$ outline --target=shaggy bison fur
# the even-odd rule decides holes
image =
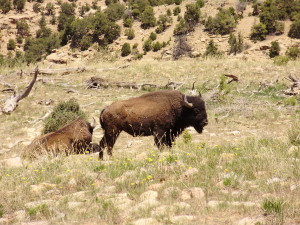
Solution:
[[[160,148],[163,146],[171,147],[176,137],[180,135],[184,129],[190,126],[194,127],[198,133],[202,133],[203,127],[208,124],[207,115],[204,102],[200,96],[187,96],[177,91],[156,91],[137,97],[126,100],[116,102],[104,108],[100,115],[100,123],[104,131],[104,135],[100,142],[100,150],[99,154],[100,158],[103,158],[103,149],[107,148],[109,155],[112,155],[112,149],[119,134],[124,131],[133,136],[148,136],[153,135],[156,146]]]

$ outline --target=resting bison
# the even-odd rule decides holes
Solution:
[[[24,157],[28,157],[30,158],[35,157],[43,153],[43,152],[48,153],[55,155],[58,153],[63,152],[67,154],[67,155],[73,153],[78,153],[76,154],[87,152],[85,151],[95,152],[100,150],[98,144],[91,144],[93,131],[95,127],[95,122],[91,124],[81,119],[76,119],[71,122],[58,130],[41,136],[37,138],[26,148],[24,153]]]
[[[120,132],[124,131],[133,136],[148,136],[153,135],[156,146],[160,148],[163,146],[171,147],[175,138],[181,134],[184,129],[190,126],[194,127],[198,133],[202,133],[203,127],[208,124],[207,116],[204,102],[200,96],[186,96],[178,91],[155,91],[157,92],[148,93],[141,96],[113,103],[102,110],[100,117],[100,123],[105,132],[100,144],[99,158],[103,158],[103,149],[108,148],[108,154],[112,156],[112,149]]]

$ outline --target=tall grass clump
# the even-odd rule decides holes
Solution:
[[[59,103],[54,109],[52,113],[46,118],[44,127],[43,132],[44,134],[52,132],[58,130],[59,128],[75,119],[80,118],[85,119],[86,117],[85,113],[81,110],[79,105],[76,100],[76,99],[72,98],[71,99],[65,102],[64,101]]]
[[[300,124],[298,123],[294,123],[290,129],[289,129],[288,133],[288,137],[291,144],[298,146],[300,145]]]

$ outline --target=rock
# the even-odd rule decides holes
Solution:
[[[126,172],[122,175],[121,176],[116,178],[114,181],[120,183],[122,183],[126,181],[128,177],[133,176],[135,172],[133,171],[128,171]]]
[[[46,199],[48,200],[43,200],[30,202],[25,204],[25,206],[24,204],[25,208],[34,208],[44,204],[49,205],[50,205],[55,201],[51,199]]]
[[[108,193],[115,193],[116,191],[116,186],[106,186],[102,188],[101,192]]]
[[[9,225],[10,224],[10,220],[7,218],[0,218],[0,225]]]
[[[291,146],[288,150],[288,154],[291,155],[299,151],[299,147],[295,146]]]
[[[202,189],[198,187],[193,187],[195,188],[185,189],[181,192],[180,199],[184,200],[195,199],[201,200],[204,199],[205,195]]]
[[[183,202],[178,202],[174,204],[175,207],[181,209],[181,210],[186,209],[190,209],[191,207],[191,205],[187,203]]]
[[[189,169],[182,174],[181,177],[182,178],[188,178],[198,173],[200,171],[196,168],[192,168],[190,169]]]
[[[69,186],[72,187],[76,187],[77,186],[77,182],[75,178],[71,178],[68,183]]]
[[[16,157],[12,158],[8,158],[0,161],[0,164],[6,167],[11,168],[22,167],[23,165],[23,163],[20,157]]]
[[[147,191],[141,194],[140,199],[142,201],[151,199],[156,200],[158,196],[158,193],[155,191],[150,190],[148,191]]]
[[[133,208],[133,212],[136,212],[140,210],[146,210],[146,209],[155,207],[161,204],[156,200],[152,199],[148,199],[150,200],[146,200],[138,204]]]
[[[237,222],[236,225],[250,225],[265,224],[265,219],[262,217],[254,218],[246,217],[242,219]]]
[[[236,136],[240,134],[240,131],[230,131],[232,132],[227,132],[227,134],[228,134]]]
[[[187,215],[181,215],[179,216],[175,216],[171,218],[170,219],[171,222],[177,224],[188,224],[188,221],[191,221],[196,219],[196,217],[195,216]]]
[[[181,191],[178,187],[169,187],[165,189],[165,191],[164,189],[162,193],[164,197],[171,197],[175,195],[175,196],[179,194]]]
[[[167,205],[163,205],[158,207],[157,207],[152,210],[151,212],[151,216],[155,217],[159,217],[169,215],[175,215],[175,212],[176,208],[172,206]]]
[[[42,183],[38,185],[32,185],[30,186],[31,192],[36,193],[34,194],[39,194],[43,193],[48,189],[52,189],[56,188],[56,185],[54,184],[46,183]]]
[[[268,179],[266,183],[269,185],[270,184],[283,182],[283,180],[277,177],[272,178]]]
[[[164,184],[160,183],[154,183],[156,184],[152,184],[147,188],[150,190],[158,190],[162,188]]]
[[[190,56],[193,58],[196,58],[201,56],[201,53],[199,51],[195,50],[196,51],[192,51]]]
[[[134,225],[158,225],[160,224],[156,219],[152,218],[144,218],[137,220],[131,223]]]
[[[81,192],[76,192],[71,194],[71,196],[79,200],[83,200],[86,196],[86,194],[89,192],[85,191],[79,191]]]
[[[25,210],[20,210],[18,211],[17,211],[13,213],[13,217],[15,221],[24,221],[26,218],[26,214]]]
[[[82,207],[84,203],[83,202],[79,202],[73,201],[75,202],[68,202],[68,208],[70,209],[74,209],[81,208]]]
[[[134,201],[128,198],[127,193],[124,193],[120,194],[113,198],[110,198],[110,199],[113,203],[115,207],[121,211],[126,210],[129,208],[130,208]]]

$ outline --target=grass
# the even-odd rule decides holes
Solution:
[[[171,224],[172,218],[177,215],[192,215],[197,218],[189,224],[196,224],[200,221],[207,224],[233,224],[245,217],[263,217],[261,224],[290,224],[300,222],[300,188],[299,184],[300,168],[299,127],[297,121],[299,117],[297,99],[290,99],[282,94],[289,84],[284,78],[285,74],[296,75],[299,67],[299,61],[289,62],[289,67],[275,65],[270,61],[249,61],[221,58],[222,59],[135,62],[125,69],[113,71],[96,72],[96,68],[109,68],[125,64],[120,62],[89,62],[88,66],[92,70],[79,74],[45,77],[54,81],[59,78],[59,82],[74,85],[82,84],[92,76],[97,75],[112,82],[123,81],[142,83],[166,84],[169,80],[185,83],[182,90],[190,89],[194,81],[206,101],[209,124],[201,135],[189,128],[176,141],[173,149],[158,151],[153,144],[153,137],[133,137],[122,133],[116,143],[112,158],[105,156],[105,160],[99,162],[97,154],[87,155],[58,156],[54,158],[43,156],[37,160],[25,163],[22,167],[13,168],[0,164],[0,216],[6,218],[21,210],[25,210],[27,221],[46,220],[53,224],[71,223],[76,224],[88,223],[105,224],[130,224],[138,219],[150,217],[164,224]],[[0,155],[0,159],[18,156],[27,144],[42,131],[43,122],[37,120],[52,110],[58,101],[76,98],[83,111],[90,115],[89,122],[94,117],[98,117],[103,107],[114,101],[125,99],[145,93],[150,90],[133,90],[112,88],[93,90],[87,90],[83,85],[75,89],[79,92],[67,93],[71,88],[47,84],[37,83],[29,97],[20,101],[17,109],[13,114],[0,116],[1,149],[6,149],[12,145],[11,150]],[[142,208],[136,212],[129,210],[141,203],[140,195],[149,190],[157,191],[159,207],[165,207],[167,212],[156,214],[157,206]],[[239,75],[240,82],[227,86],[228,90],[220,101],[213,98],[214,93],[219,92],[220,76],[225,73]],[[201,200],[193,198],[185,200],[181,198],[182,190],[200,186],[205,194],[205,198]],[[273,87],[259,89],[259,83],[266,79],[274,81],[278,78],[279,82]],[[24,80],[19,80],[13,76],[4,76],[5,82],[23,85]],[[37,101],[52,98],[55,104],[48,106],[38,105]],[[102,137],[102,130],[98,128],[94,132],[93,142],[98,142]],[[235,206],[234,202],[254,202],[255,206]],[[176,208],[175,203],[184,202],[191,207],[187,209]],[[211,200],[221,202],[216,208],[207,206]],[[27,203],[50,199],[34,206],[26,207]],[[192,175],[182,176],[189,171],[196,171]],[[166,194],[167,188],[173,188],[170,194]],[[15,146],[16,139],[23,141]],[[3,100],[8,96],[1,94]]]

